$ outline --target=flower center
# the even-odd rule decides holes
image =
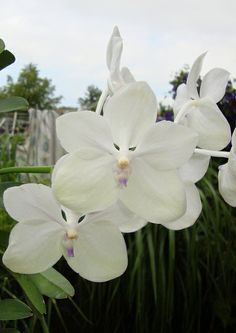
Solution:
[[[77,240],[78,235],[77,231],[73,228],[69,228],[66,232],[65,236],[64,237],[63,243],[67,253],[68,258],[69,257],[74,257],[74,247],[73,242],[76,238]]]
[[[129,160],[126,158],[120,158],[117,163],[119,168],[122,169],[124,169],[128,167],[129,165]]]
[[[77,239],[77,231],[73,229],[69,229],[66,234],[67,234],[68,239],[73,240],[73,239]]]
[[[120,157],[117,162],[114,169],[115,174],[115,178],[119,188],[122,188],[120,189],[127,187],[128,179],[130,175],[131,171],[130,162],[128,158],[126,157]]]

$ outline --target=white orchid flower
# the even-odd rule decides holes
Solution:
[[[227,163],[219,167],[219,172],[218,176],[219,184],[219,191],[225,201],[230,205],[234,207],[236,207],[236,130],[234,130],[232,137],[232,145]]]
[[[121,56],[123,48],[123,43],[118,27],[115,26],[114,28],[107,47],[107,66],[110,72],[110,75],[108,81],[108,85],[111,92],[114,93],[124,85],[135,81],[134,77],[133,76],[127,67],[123,67],[121,70],[120,67]]]
[[[231,135],[230,127],[226,119],[216,104],[221,100],[224,95],[228,80],[229,74],[226,70],[219,68],[215,68],[211,70],[203,77],[199,94],[198,91],[197,84],[202,66],[202,65],[206,52],[197,58],[192,67],[188,76],[186,84],[181,84],[177,90],[177,94],[174,106],[175,117],[176,115],[175,121],[182,123],[196,131],[199,135],[198,147],[213,150],[220,150],[227,146],[230,141]]]
[[[51,188],[45,185],[33,184],[26,184],[20,186],[7,189],[4,193],[4,204],[7,211],[11,217],[18,221],[10,233],[9,244],[7,249],[3,256],[3,263],[10,269],[15,272],[29,274],[41,272],[53,266],[63,255],[69,266],[83,277],[91,281],[100,282],[109,280],[119,276],[124,272],[127,266],[127,255],[126,246],[122,235],[117,226],[107,220],[94,216],[92,218],[86,217],[82,222],[78,223],[79,216],[71,211],[61,206],[54,197]],[[66,216],[66,222],[62,216],[62,208]]]
[[[87,213],[105,209],[112,205],[119,199],[126,207],[139,216],[154,223],[157,219],[166,222],[179,218],[186,210],[186,199],[184,186],[176,170],[185,163],[192,155],[197,142],[197,135],[186,127],[166,121],[155,123],[157,110],[157,104],[155,96],[149,86],[143,82],[135,82],[121,89],[108,100],[103,117],[90,111],[74,112],[59,117],[57,121],[57,134],[62,145],[69,154],[58,161],[53,173],[52,185],[55,195],[62,204],[75,211]]]

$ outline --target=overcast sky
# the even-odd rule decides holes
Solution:
[[[13,52],[17,59],[16,63],[1,72],[0,85],[4,85],[8,74],[16,78],[21,68],[31,62],[38,65],[41,75],[50,78],[56,87],[56,94],[65,96],[61,104],[69,106],[77,106],[77,98],[83,96],[88,85],[94,84],[101,88],[105,87],[108,73],[105,60],[107,42],[115,24],[119,27],[124,43],[122,65],[128,66],[137,79],[147,81],[160,99],[167,95],[170,88],[168,83],[176,71],[182,68],[185,63],[191,65],[195,58],[203,52],[209,50],[204,64],[203,73],[214,67],[224,67],[236,78],[236,0],[175,0],[164,1],[160,0],[126,1],[122,0],[116,1],[101,0],[97,1],[63,0],[0,0],[1,9],[0,30],[0,36],[5,42],[8,49]]]

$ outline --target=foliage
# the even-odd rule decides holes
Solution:
[[[24,142],[24,136],[21,134],[13,135],[5,133],[0,135],[0,168],[8,167],[12,167],[16,165],[16,158],[17,146],[22,143]],[[13,181],[15,180],[15,176],[10,174],[6,175],[1,175],[0,180],[3,182],[9,181]]]
[[[93,85],[89,85],[91,86],[88,86],[84,98],[79,98],[78,101],[82,110],[88,110],[95,111],[100,96],[102,92],[99,88]]]
[[[51,80],[45,78],[41,78],[37,66],[33,64],[27,64],[21,71],[16,82],[15,83],[11,76],[8,76],[6,85],[0,89],[0,99],[11,96],[18,95],[23,97],[28,100],[30,107],[35,108],[42,110],[47,109],[51,109],[55,108],[62,98],[62,96],[55,97],[54,94],[55,90],[55,86],[53,86]]]

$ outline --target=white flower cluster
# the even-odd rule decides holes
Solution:
[[[87,279],[93,281],[107,281],[120,275],[125,271],[127,264],[127,252],[122,232],[133,232],[143,227],[149,222],[162,225],[175,231],[193,225],[199,216],[202,208],[199,192],[195,184],[203,177],[207,170],[211,156],[220,156],[228,158],[228,162],[219,169],[219,189],[224,199],[232,206],[236,206],[236,134],[233,135],[231,153],[219,151],[230,143],[231,135],[229,124],[216,104],[224,95],[229,75],[228,71],[218,68],[212,69],[203,78],[199,93],[197,83],[205,54],[197,58],[190,71],[186,84],[181,84],[178,88],[174,107],[175,115],[174,122],[166,121],[156,122],[157,110],[156,96],[146,82],[137,82],[127,68],[119,69],[123,44],[118,28],[115,27],[107,47],[107,65],[109,70],[108,87],[101,95],[96,112],[84,111],[73,112],[59,117],[57,121],[57,134],[62,146],[68,153],[56,163],[52,176],[52,189],[46,186],[37,184],[27,184],[6,190],[4,194],[4,203],[7,211],[18,222],[11,232],[8,247],[3,257],[4,264],[15,272],[30,274],[44,271],[54,265],[63,255],[71,268]]]

